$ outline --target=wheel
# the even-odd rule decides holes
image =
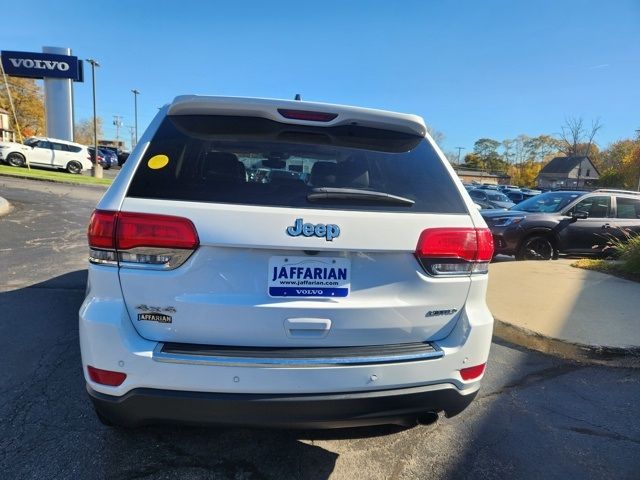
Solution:
[[[79,174],[82,170],[82,166],[79,162],[75,161],[72,161],[67,164],[66,168],[67,172],[74,174]]]
[[[12,152],[7,157],[7,161],[9,165],[16,167],[22,167],[25,165],[26,161],[25,157],[22,155],[18,153]]]
[[[516,260],[550,260],[556,256],[556,250],[550,237],[542,235],[533,235],[524,240],[516,256]]]

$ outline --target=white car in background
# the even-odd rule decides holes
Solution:
[[[25,140],[23,144],[12,142],[0,142],[0,160],[16,167],[26,166],[27,162],[32,166],[47,167],[66,170],[70,173],[80,173],[93,167],[87,147],[80,144],[63,140],[43,137],[32,137]]]

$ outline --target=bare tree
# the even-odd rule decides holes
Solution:
[[[431,126],[427,124],[426,127],[428,132],[435,142],[439,145],[444,141],[445,135]]]
[[[591,147],[594,143],[594,139],[597,133],[603,127],[598,118],[593,122],[592,120],[590,129],[584,124],[584,120],[580,117],[571,117],[565,119],[565,123],[561,128],[561,133],[559,134],[560,146],[560,150],[567,156],[585,156],[589,154]]]

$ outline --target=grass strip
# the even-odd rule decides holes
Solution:
[[[108,178],[104,178],[100,179],[85,175],[72,174],[65,172],[33,168],[29,169],[20,167],[14,167],[6,165],[0,165],[0,175],[37,180],[72,184],[91,185],[99,185],[108,186],[112,183],[112,179]]]
[[[619,261],[600,259],[580,259],[570,265],[571,266],[588,270],[592,270],[613,275],[625,279],[640,282],[640,274],[635,272],[631,272],[624,269],[624,264]]]

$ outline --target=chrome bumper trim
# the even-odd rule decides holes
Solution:
[[[220,355],[215,355],[215,347],[211,347],[212,354],[195,354],[187,352],[167,352],[163,351],[165,343],[158,343],[152,354],[153,361],[169,363],[235,367],[302,368],[336,366],[373,365],[421,361],[442,358],[444,353],[437,345],[429,343],[417,344],[422,345],[423,349],[405,353],[395,354],[390,353],[386,355],[382,352],[374,355],[350,356],[333,356],[281,357],[275,356],[263,357],[252,354],[250,348],[246,349],[246,353],[240,356]],[[292,351],[301,351],[301,348],[292,349]],[[385,346],[380,346],[382,351]],[[326,350],[333,350],[331,347]],[[356,349],[361,347],[352,347]]]

